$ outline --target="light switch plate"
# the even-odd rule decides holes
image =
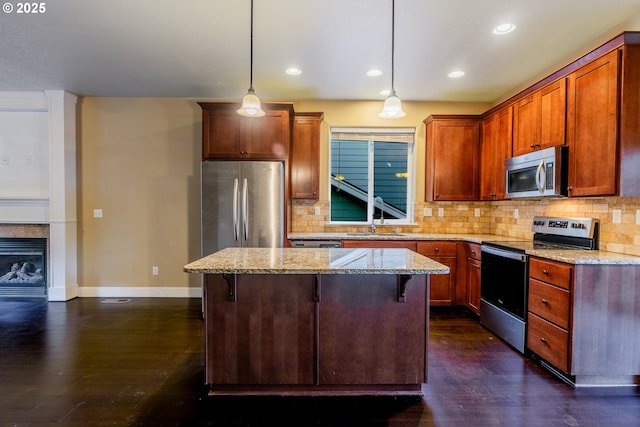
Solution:
[[[314,209],[314,213],[316,217],[317,216],[321,215],[321,211],[320,207],[316,206]]]
[[[440,217],[444,217],[444,208],[438,208],[438,216]]]
[[[474,216],[479,218],[481,213],[480,208],[475,208],[474,211]]]
[[[636,210],[636,219],[635,221],[637,225],[640,225],[640,210]]]
[[[102,209],[94,209],[93,214],[94,218],[102,218],[103,216],[103,214]]]
[[[515,208],[517,209],[514,209],[513,214],[514,218],[517,218],[515,219],[519,218],[519,209]]]
[[[423,212],[423,216],[426,217],[431,217],[433,215],[432,208],[424,208]]]

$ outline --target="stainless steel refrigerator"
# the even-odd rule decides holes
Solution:
[[[202,166],[202,253],[203,257],[226,247],[282,247],[284,239],[284,166],[282,162],[273,161],[203,161]]]

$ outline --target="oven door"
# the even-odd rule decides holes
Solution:
[[[524,321],[526,316],[528,271],[528,256],[524,254],[482,245],[481,299],[484,300]]]

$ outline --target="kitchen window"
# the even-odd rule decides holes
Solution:
[[[414,167],[414,128],[331,128],[330,159],[330,221],[334,223],[371,224],[372,219],[379,221],[383,214],[384,224],[405,224],[413,221]]]

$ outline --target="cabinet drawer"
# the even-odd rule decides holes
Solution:
[[[565,329],[569,329],[570,305],[570,292],[566,290],[539,281],[534,279],[529,279],[529,311]]]
[[[480,261],[481,259],[481,248],[479,244],[472,243],[468,243],[469,247],[468,257],[472,259]]]
[[[532,351],[565,373],[569,373],[569,335],[567,331],[542,319],[534,314],[528,313],[527,347]]]
[[[570,290],[572,269],[571,265],[544,260],[536,258],[530,258],[529,275],[532,278],[556,285],[565,289]]]
[[[456,257],[456,242],[442,241],[434,241],[430,242],[417,242],[417,251],[421,254],[427,256],[447,256]]]

